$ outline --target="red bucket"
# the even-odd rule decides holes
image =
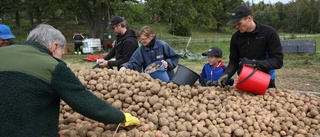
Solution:
[[[242,70],[241,71],[236,84],[236,88],[241,90],[261,95],[264,94],[267,89],[271,79],[270,75],[262,71],[258,70],[255,68],[247,66],[243,66]]]

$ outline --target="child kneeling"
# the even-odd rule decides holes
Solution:
[[[216,47],[213,47],[209,49],[208,52],[202,53],[202,56],[207,56],[208,60],[208,63],[205,64],[200,75],[199,82],[201,85],[206,86],[218,86],[218,80],[221,76],[224,71],[225,71],[226,67],[222,61],[221,56],[222,58],[222,51],[221,49]],[[234,81],[231,77],[227,82],[226,85],[233,85]]]

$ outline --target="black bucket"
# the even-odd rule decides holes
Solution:
[[[172,79],[172,82],[178,85],[190,85],[190,86],[194,85],[194,83],[198,80],[200,76],[196,73],[188,68],[182,65],[178,64],[178,67],[176,72]]]

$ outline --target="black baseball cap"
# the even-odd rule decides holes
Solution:
[[[110,20],[109,25],[107,28],[108,29],[112,29],[112,27],[122,22],[123,21],[125,20],[119,16],[115,16]]]
[[[209,49],[208,52],[202,53],[202,56],[209,56],[222,57],[222,50],[221,49],[216,47],[213,47]]]
[[[242,5],[237,7],[236,7],[232,13],[231,14],[231,18],[227,24],[229,25],[233,25],[233,26],[237,24],[243,17],[247,17],[247,16],[252,14],[251,9],[249,7]]]

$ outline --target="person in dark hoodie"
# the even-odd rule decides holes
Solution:
[[[108,54],[102,59],[98,59],[97,62],[100,66],[101,67],[113,68],[115,65],[119,71],[119,66],[124,63],[129,61],[130,58],[134,52],[138,47],[138,43],[137,38],[135,31],[128,28],[127,29],[126,20],[122,18],[119,16],[114,16],[111,20],[109,25],[106,29],[112,29],[116,36],[114,46]],[[114,58],[115,56],[115,60],[109,60],[113,58]]]
[[[174,75],[174,69],[178,64],[179,59],[179,55],[165,42],[161,40],[156,39],[156,36],[149,26],[143,26],[139,32],[138,33],[139,40],[142,45],[137,49],[136,50],[132,56],[129,61],[121,65],[121,67],[119,71],[122,72],[126,70],[127,69],[131,69],[139,72],[143,72],[143,70],[145,70],[148,65],[156,61],[160,61],[163,63],[164,67],[165,68],[170,80],[171,80]]]
[[[236,7],[232,13],[231,18],[227,24],[235,27],[238,30],[231,36],[230,46],[229,63],[226,70],[222,75],[218,81],[219,86],[224,86],[229,78],[233,76],[235,73],[240,74],[241,70],[244,65],[254,67],[270,75],[271,78],[269,84],[268,88],[276,88],[275,80],[276,76],[276,69],[280,69],[283,65],[283,61],[284,55],[282,51],[281,41],[277,32],[274,28],[260,23],[258,21],[254,20],[251,8],[243,5],[239,5],[241,6]]]
[[[204,56],[207,56],[208,60],[208,64],[207,62],[203,67],[201,74],[200,73],[199,83],[204,86],[218,86],[218,80],[224,71],[225,71],[226,67],[222,61],[221,56],[222,58],[222,51],[220,48],[216,47],[212,47],[206,52],[201,54]],[[226,85],[233,85],[234,81],[231,77],[227,82]]]

